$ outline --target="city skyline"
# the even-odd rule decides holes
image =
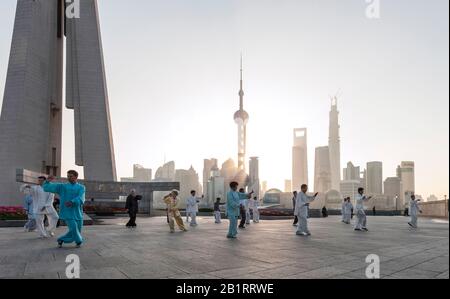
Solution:
[[[261,13],[251,12],[249,6],[233,1],[225,16],[218,11],[227,5],[220,0],[217,6],[201,1],[204,6],[177,3],[190,12],[175,11],[169,14],[169,5],[158,1],[150,1],[172,20],[181,15],[190,20],[196,16],[196,9],[209,9],[213,16],[222,15],[210,31],[201,26],[211,17],[204,17],[186,29],[190,35],[180,43],[171,41],[166,34],[178,32],[174,28],[163,30],[152,29],[146,34],[173,46],[179,46],[184,50],[163,52],[166,48],[149,45],[145,31],[139,31],[146,41],[142,50],[132,49],[137,56],[149,51],[155,58],[145,55],[145,70],[141,70],[137,60],[131,58],[127,66],[122,64],[131,41],[112,19],[118,17],[119,0],[99,1],[114,137],[118,177],[131,176],[131,165],[138,163],[155,169],[162,164],[165,156],[187,170],[191,164],[201,173],[204,158],[214,157],[223,162],[231,157],[236,161],[236,128],[230,116],[235,110],[238,60],[241,50],[246,58],[246,108],[252,116],[248,129],[247,157],[259,156],[260,178],[269,182],[268,187],[283,189],[284,180],[290,178],[291,168],[290,154],[292,128],[308,127],[308,153],[309,179],[314,177],[314,148],[326,144],[328,132],[329,95],[341,89],[343,93],[339,100],[341,132],[341,165],[351,161],[358,165],[373,161],[383,161],[383,179],[395,176],[396,167],[402,161],[416,161],[416,192],[425,196],[432,194],[442,197],[448,193],[448,82],[448,29],[438,28],[440,18],[433,27],[418,28],[433,16],[448,16],[448,2],[439,1],[422,11],[423,17],[417,26],[413,24],[411,15],[399,10],[400,4],[384,4],[382,20],[370,21],[364,18],[364,1],[352,1],[347,8],[351,17],[349,24],[338,23],[338,28],[345,33],[337,36],[344,39],[355,33],[357,41],[368,45],[356,44],[358,51],[351,52],[359,66],[352,66],[350,71],[343,71],[344,65],[333,60],[349,58],[343,52],[347,48],[331,39],[331,45],[316,38],[325,28],[316,28],[315,35],[309,35],[298,28],[289,10],[294,7],[299,15],[301,6],[286,0],[275,11],[277,17],[287,17],[282,25],[289,26],[285,37],[275,35],[281,28],[265,27],[271,40],[285,46],[288,39],[299,33],[303,42],[294,42],[291,50],[284,50],[282,46],[272,46],[260,52],[258,46],[271,44],[251,23],[261,24],[272,5],[263,2]],[[0,51],[0,93],[3,93],[15,7],[15,0],[1,2]],[[67,136],[63,138],[63,171],[74,166],[72,114],[64,111],[64,127]],[[406,25],[384,36],[396,17],[404,17],[415,34],[409,35]],[[380,73],[390,70],[392,64],[402,67],[381,83],[376,81]],[[422,70],[420,75],[406,75],[416,69],[407,65],[410,59],[417,60]],[[322,0],[320,6],[323,11],[319,14],[312,5],[305,4],[318,15],[331,17]],[[422,7],[421,1],[413,1],[407,5],[417,15]],[[387,43],[403,35],[404,46],[396,44],[394,51]],[[230,44],[225,47],[219,38],[214,38],[217,29]],[[125,17],[130,21],[143,12],[125,12]],[[322,61],[311,53],[319,48],[323,57]],[[167,24],[159,16],[151,24]],[[334,30],[325,30],[324,38],[330,38]],[[205,52],[217,50],[223,45],[223,50],[205,56]],[[404,54],[415,43],[419,48]],[[362,29],[351,31],[349,27],[361,25]],[[157,126],[163,123],[167,126],[165,130]],[[383,58],[375,56],[379,49]],[[375,106],[384,106],[383,113]],[[237,28],[224,29],[229,24]],[[378,37],[378,43],[369,41]],[[422,44],[430,40],[428,47]],[[425,63],[418,58],[427,58]],[[325,50],[328,45],[333,51]]]

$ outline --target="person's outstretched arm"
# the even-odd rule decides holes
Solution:
[[[54,183],[48,180],[42,185],[44,191],[47,192],[56,194],[61,195],[62,188],[63,184],[59,183]]]

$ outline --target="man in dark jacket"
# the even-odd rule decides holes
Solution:
[[[138,195],[136,195],[136,190],[132,189],[126,200],[126,208],[128,212],[130,218],[127,224],[126,225],[127,228],[135,228],[136,226],[136,216],[139,210],[139,208],[138,201],[142,199],[142,196]]]

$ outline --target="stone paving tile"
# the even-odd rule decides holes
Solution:
[[[86,270],[81,270],[80,273],[80,279],[128,279],[129,277],[114,267],[103,267],[99,268]],[[65,271],[61,272],[58,272],[59,277],[62,279],[66,279]]]
[[[23,276],[24,274],[26,264],[24,263],[17,263],[13,264],[5,264],[1,265],[0,272],[0,278],[14,278]]]
[[[167,278],[171,276],[178,275],[186,275],[187,273],[182,271],[176,267],[161,263],[149,263],[151,264],[125,265],[118,266],[118,270],[129,278],[138,279],[150,279]]]
[[[321,279],[330,278],[335,276],[344,274],[349,272],[348,270],[336,268],[334,267],[324,267],[322,268],[321,268],[288,276],[285,278],[292,279]]]
[[[400,279],[423,279],[432,278],[436,277],[437,272],[428,271],[424,270],[409,269],[391,274],[392,277]]]
[[[247,279],[276,278],[365,278],[366,258],[370,253],[380,255],[382,278],[448,278],[449,246],[448,222],[436,222],[431,219],[420,219],[420,230],[410,231],[406,223],[408,219],[403,217],[372,217],[368,216],[370,233],[359,233],[340,223],[340,217],[310,219],[310,228],[313,235],[307,238],[296,236],[290,220],[276,221],[264,221],[239,232],[238,239],[230,240],[225,238],[228,223],[225,219],[222,224],[215,225],[212,217],[199,217],[199,226],[184,233],[170,234],[164,217],[139,217],[136,231],[123,228],[124,219],[104,219],[104,225],[85,227],[83,233],[87,241],[80,249],[70,245],[58,250],[54,239],[40,240],[35,233],[24,233],[21,228],[0,228],[0,278],[65,278],[66,255],[74,253],[80,256],[82,278],[184,278],[188,279],[215,278],[243,278]],[[57,234],[63,233],[66,228],[59,228]]]

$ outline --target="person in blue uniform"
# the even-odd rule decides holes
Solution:
[[[46,181],[43,186],[44,191],[59,195],[60,201],[60,217],[66,224],[68,228],[68,232],[64,235],[58,238],[58,246],[61,247],[65,243],[71,243],[75,242],[76,246],[80,247],[84,240],[81,234],[83,223],[83,206],[85,199],[85,187],[77,182],[78,178],[78,173],[73,170],[67,171],[67,183],[53,183],[54,177],[50,176]]]
[[[237,234],[237,227],[238,219],[240,212],[240,197],[238,191],[237,193],[238,183],[236,182],[231,182],[230,185],[230,189],[231,189],[227,194],[227,205],[226,203],[227,211],[227,216],[229,220],[229,230],[227,236],[227,238],[236,238]]]

